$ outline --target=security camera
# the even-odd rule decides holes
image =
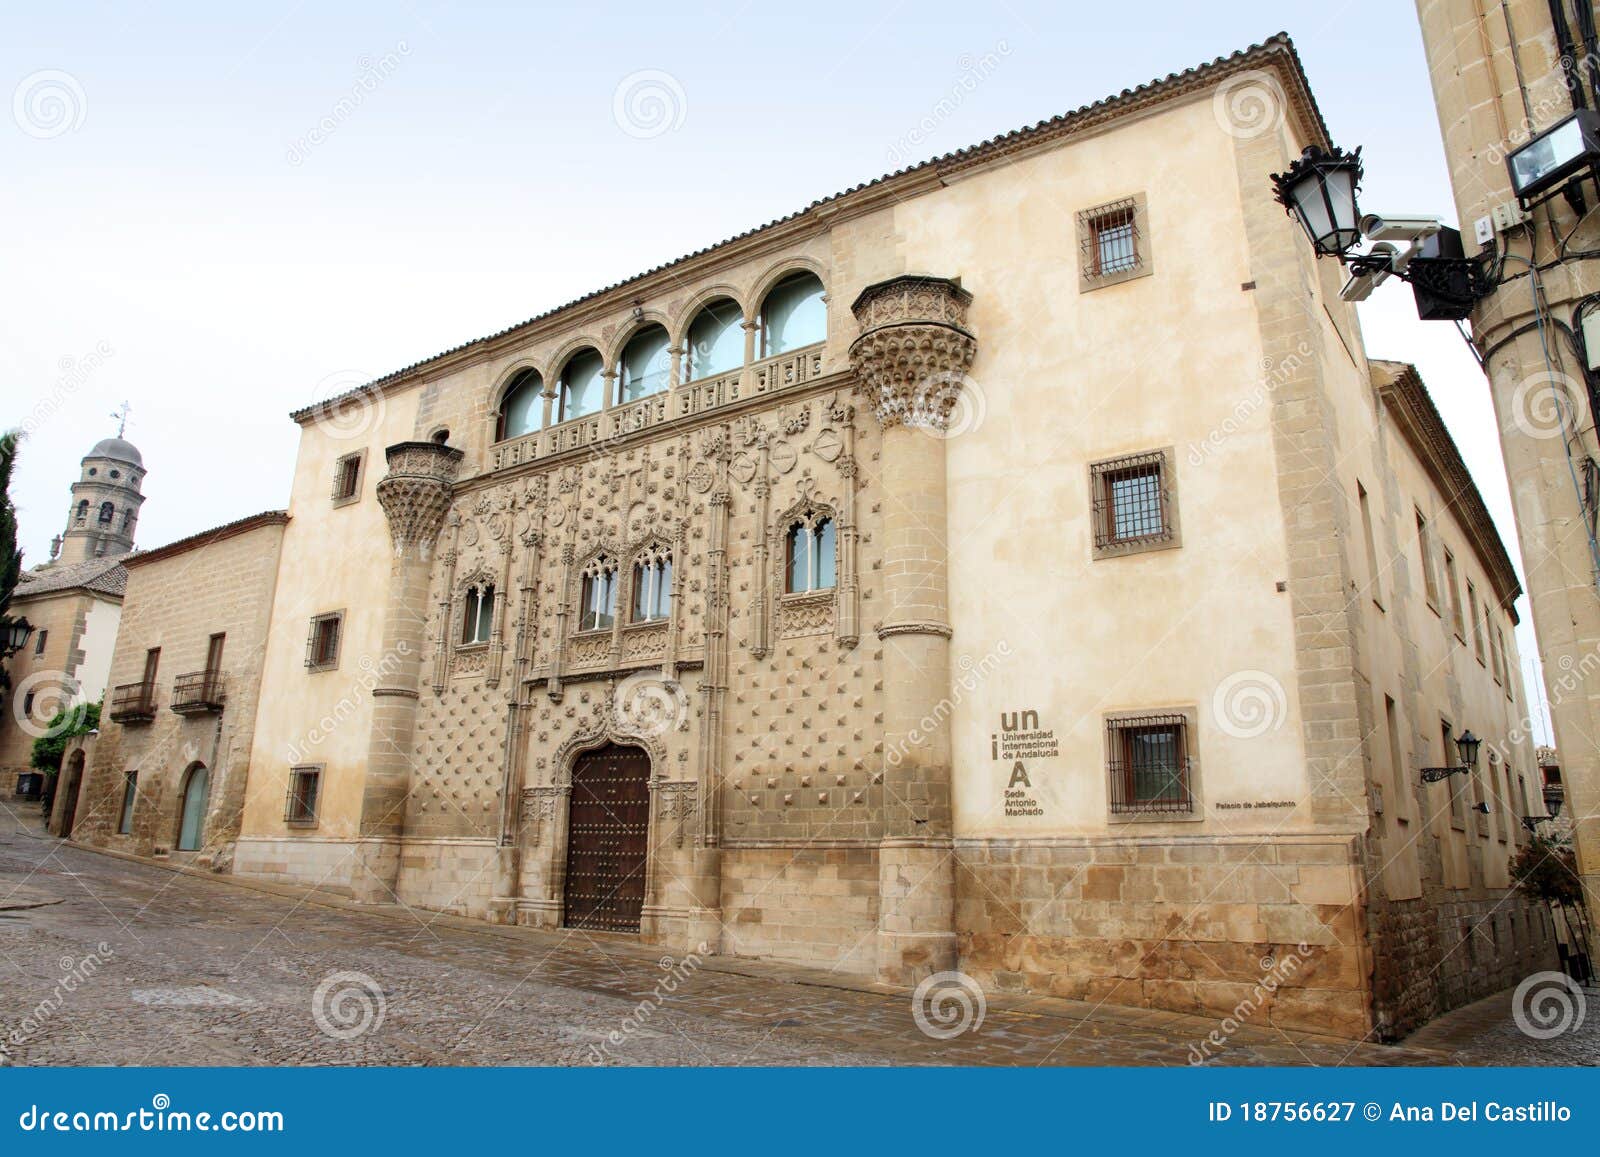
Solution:
[[[1374,214],[1363,216],[1360,225],[1362,233],[1372,241],[1395,241],[1415,243],[1437,233],[1442,226],[1442,220],[1432,217],[1385,217]]]
[[[1400,250],[1392,243],[1380,242],[1353,262],[1355,271],[1342,288],[1339,295],[1341,300],[1352,303],[1366,300],[1375,288],[1390,277]]]

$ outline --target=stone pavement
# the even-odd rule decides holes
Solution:
[[[364,1064],[983,1065],[1185,1065],[1192,1045],[1219,1027],[1212,1019],[1047,999],[992,997],[980,1026],[945,1041],[919,1030],[909,993],[746,959],[677,960],[620,938],[502,928],[405,909],[359,908],[285,889],[187,873],[92,852],[43,836],[34,810],[0,805],[0,1062],[19,1064],[183,1064],[228,1065]],[[1592,1022],[1579,1043],[1532,1042],[1515,1031],[1501,1008],[1459,1013],[1429,1047],[1396,1048],[1246,1027],[1231,1036],[1217,1064],[1573,1063],[1580,1054],[1597,1059]]]

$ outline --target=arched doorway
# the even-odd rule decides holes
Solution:
[[[78,801],[85,764],[85,755],[81,749],[72,753],[68,760],[66,771],[61,775],[60,790],[66,793],[62,803],[63,807],[60,834],[62,838],[70,838],[75,824]]]
[[[638,747],[609,745],[580,755],[574,764],[570,799],[564,910],[567,928],[638,933],[645,893],[650,801],[648,753]]]
[[[209,786],[208,770],[203,764],[195,763],[187,772],[182,798],[182,806],[177,844],[177,851],[195,851],[201,847]]]

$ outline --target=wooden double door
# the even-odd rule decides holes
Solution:
[[[632,746],[610,745],[580,755],[573,768],[570,802],[564,896],[565,926],[578,929],[638,933],[645,894],[650,803],[649,758],[644,750]]]

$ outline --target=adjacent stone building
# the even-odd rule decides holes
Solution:
[[[1389,1036],[1551,960],[1549,925],[1505,889],[1534,770],[1515,673],[1515,573],[1456,449],[1413,369],[1366,358],[1355,314],[1274,201],[1268,177],[1327,134],[1289,41],[1283,38],[874,182],[306,409],[264,658],[236,872],[485,919],[635,937],[670,948],[772,957],[904,985],[958,967],[986,986],[1186,1011],[1238,1009],[1283,1026]],[[1454,740],[1469,728],[1486,742],[1477,766],[1424,787],[1421,769],[1460,764]]]
[[[26,619],[34,629],[24,649],[5,663],[11,682],[6,711],[0,717],[0,784],[11,794],[37,796],[42,777],[29,766],[33,743],[47,731],[59,710],[100,701],[106,687],[120,618],[125,575],[122,559],[132,549],[146,472],[138,449],[120,436],[100,440],[81,461],[63,534],[56,539],[51,560],[24,573],[11,598],[8,614]]]
[[[111,668],[111,684],[97,738],[83,750],[87,768],[79,797],[57,805],[59,833],[97,846],[223,870],[230,866],[248,785],[261,667],[287,514],[268,511],[122,560],[128,577],[121,624]]]

